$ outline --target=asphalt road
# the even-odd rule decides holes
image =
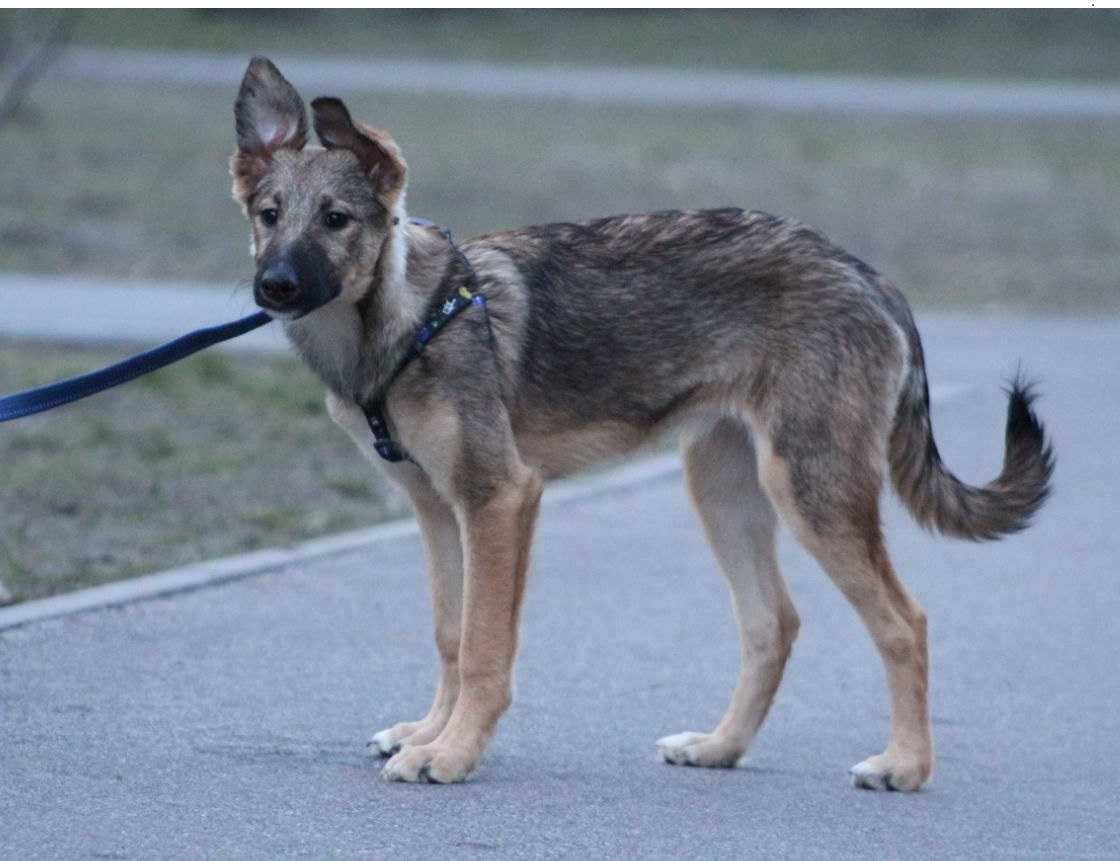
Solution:
[[[727,597],[677,482],[661,481],[628,492],[545,506],[526,608],[515,704],[475,779],[454,787],[385,784],[362,749],[369,732],[425,710],[435,671],[418,542],[407,535],[384,543],[376,553],[349,554],[187,594],[27,625],[0,634],[0,854],[10,858],[385,857],[787,857],[1120,858],[1120,648],[1117,509],[1120,321],[938,317],[923,319],[932,378],[958,392],[935,411],[936,432],[946,461],[967,480],[987,479],[998,467],[1003,405],[999,384],[1021,356],[1044,380],[1041,407],[1058,447],[1057,493],[1033,530],[994,546],[957,543],[926,536],[892,504],[886,519],[896,565],[931,617],[934,723],[940,766],[928,790],[912,796],[851,790],[845,769],[883,745],[888,709],[879,663],[854,615],[817,567],[787,539],[781,556],[804,627],[771,717],[743,767],[728,771],[674,768],[656,762],[653,742],[667,732],[709,728],[725,706],[736,672],[736,643]]]

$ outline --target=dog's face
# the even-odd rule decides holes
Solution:
[[[334,300],[359,302],[371,285],[391,232],[396,225],[405,184],[406,166],[395,143],[387,134],[355,124],[343,102],[334,98],[318,98],[312,104],[315,131],[325,149],[305,149],[308,133],[307,115],[300,95],[268,59],[254,58],[247,68],[235,106],[237,149],[231,160],[234,197],[241,203],[252,227],[252,252],[257,263],[253,296],[260,307],[278,317],[296,319]]]

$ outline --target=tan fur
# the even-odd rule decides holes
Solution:
[[[421,529],[431,582],[436,646],[440,659],[440,669],[436,694],[428,714],[417,722],[399,723],[379,735],[377,754],[395,753],[403,744],[424,745],[435,741],[450,719],[458,698],[460,686],[460,645],[463,611],[463,554],[458,522],[454,510],[433,488],[424,473],[413,465],[406,464],[394,472],[395,480],[409,493]]]
[[[503,392],[511,398],[518,389],[519,358],[523,353],[526,334],[526,320],[529,312],[527,290],[520,273],[508,254],[495,249],[481,249],[468,255],[471,263],[481,282],[488,285],[487,293],[489,322],[494,338],[496,369],[502,381]]]
[[[465,506],[457,509],[465,551],[464,624],[459,642],[458,663],[460,682],[459,694],[445,726],[436,738],[420,743],[409,743],[385,765],[384,776],[391,780],[451,782],[463,779],[474,771],[500,717],[512,702],[512,668],[517,645],[518,620],[527,576],[529,552],[543,482],[536,473],[521,467],[516,470],[505,489],[481,506]],[[441,630],[437,616],[437,642],[445,638],[450,645],[447,628]],[[440,693],[432,711],[438,710]]]
[[[932,774],[926,618],[891,568],[880,524],[879,498],[887,474],[919,521],[968,538],[991,538],[1023,527],[1046,496],[1053,459],[1025,385],[1011,390],[1004,471],[986,488],[968,487],[946,471],[934,446],[920,339],[903,296],[875,271],[799,223],[736,209],[650,213],[519,229],[477,238],[458,248],[436,228],[408,223],[404,207],[407,166],[390,135],[353,122],[340,100],[320,97],[311,104],[323,151],[304,147],[308,122],[299,96],[266,59],[251,63],[235,108],[239,147],[231,163],[235,195],[251,219],[262,304],[283,318],[291,342],[328,387],[329,416],[410,496],[421,528],[432,590],[440,678],[431,708],[420,720],[395,724],[372,737],[370,751],[391,757],[382,773],[389,780],[453,782],[472,774],[510,701],[520,610],[543,482],[680,433],[690,497],[730,588],[743,663],[730,705],[711,732],[680,732],[657,742],[666,762],[731,767],[746,753],[768,712],[800,625],[778,568],[775,537],[779,516],[821,565],[861,616],[885,665],[892,703],[887,749],[851,769],[857,786],[917,790]],[[398,373],[417,330],[447,298],[468,287],[487,301],[463,310]],[[385,463],[374,447],[366,415],[382,413],[408,461]],[[269,300],[277,283],[296,298],[286,303]]]
[[[786,591],[776,559],[777,515],[759,483],[753,442],[745,426],[729,418],[720,419],[686,442],[684,449],[685,472],[692,499],[732,594],[734,612],[739,628],[742,662],[739,681],[727,712],[712,733],[688,732],[659,741],[663,756],[673,763],[717,767],[733,767],[748,749],[769,708],[799,628],[799,617]]]
[[[925,614],[899,582],[888,558],[879,522],[878,499],[871,500],[867,511],[852,511],[851,528],[824,534],[806,521],[791,483],[789,464],[773,453],[772,448],[763,440],[759,460],[761,484],[791,530],[822,567],[860,615],[878,649],[886,669],[891,700],[890,734],[886,751],[853,767],[855,777],[870,776],[884,785],[870,788],[917,790],[933,773],[933,757],[928,700],[928,652]]]

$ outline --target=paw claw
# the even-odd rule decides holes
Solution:
[[[418,776],[418,782],[429,784],[443,784],[444,782],[434,777],[431,772],[430,763],[423,766],[420,770]]]
[[[932,767],[931,763],[899,761],[884,754],[869,758],[849,769],[852,786],[861,789],[877,791],[915,791],[921,788],[928,778]]]
[[[863,769],[858,765],[849,769],[852,786],[856,788],[877,791],[885,791],[892,788],[889,783],[889,774],[879,773],[869,769]]]
[[[402,742],[393,740],[391,730],[382,730],[374,735],[367,744],[366,749],[368,755],[375,757],[387,758],[393,756],[401,749]]]
[[[382,770],[381,776],[385,781],[437,784],[462,782],[472,773],[477,762],[477,754],[471,754],[436,743],[416,746],[405,744],[398,753],[389,760]]]
[[[683,732],[658,739],[656,743],[660,755],[664,762],[673,765],[708,767],[735,767],[743,752],[743,747],[717,735],[694,732]]]

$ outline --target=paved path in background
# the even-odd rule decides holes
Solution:
[[[1114,119],[1120,117],[1120,86],[1109,84],[998,82],[952,82],[847,76],[802,75],[636,67],[495,64],[485,62],[387,58],[368,60],[328,57],[273,55],[287,77],[309,97],[318,93],[351,90],[373,92],[420,93],[527,100],[555,100],[592,104],[623,104],[661,108],[708,108],[763,109],[809,113],[849,114],[853,113],[911,117],[962,117],[1012,119]],[[52,73],[68,80],[182,86],[213,85],[234,92],[249,58],[239,55],[123,51],[71,48]]]
[[[947,462],[966,479],[988,478],[997,470],[1004,404],[997,384],[1020,356],[1044,378],[1042,409],[1058,446],[1057,492],[1034,529],[993,546],[953,542],[928,537],[892,505],[886,519],[896,565],[931,616],[933,714],[940,768],[929,790],[912,797],[850,790],[844,770],[882,745],[888,718],[882,673],[865,633],[827,578],[787,539],[781,557],[805,625],[778,701],[745,767],[727,771],[670,768],[655,761],[653,741],[664,733],[709,727],[726,703],[736,671],[736,642],[726,594],[677,482],[661,482],[611,496],[545,505],[525,610],[516,702],[474,781],[454,787],[388,785],[361,751],[368,732],[426,709],[435,665],[420,547],[414,536],[400,535],[378,549],[295,563],[282,571],[168,598],[32,624],[0,634],[0,817],[5,855],[15,858],[377,857],[530,858],[643,857],[1120,858],[1120,707],[1116,500],[1120,472],[1115,419],[1120,413],[1120,320],[924,318],[931,377],[976,386],[936,411],[937,438]]]
[[[172,339],[193,329],[225,322],[256,311],[249,286],[231,283],[227,286],[194,282],[158,282],[28,274],[0,274],[0,337],[95,344],[128,343],[151,345]],[[274,324],[218,346],[219,350],[276,352],[289,350],[278,325]]]

